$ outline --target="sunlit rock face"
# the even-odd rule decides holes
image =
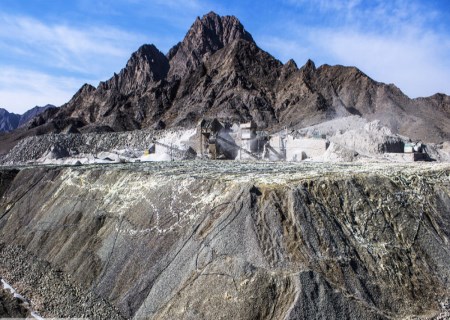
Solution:
[[[0,250],[2,257],[15,251],[15,256],[0,260],[0,276],[7,277],[12,286],[28,288],[28,296],[46,301],[56,292],[73,296],[73,304],[82,306],[83,296],[97,299],[109,316],[130,318],[171,319],[381,319],[442,316],[448,314],[450,292],[450,168],[447,164],[395,165],[384,164],[350,165],[267,163],[193,162],[126,164],[105,166],[29,168],[18,170],[3,169],[0,173]],[[81,316],[62,304],[48,311],[41,302],[41,316]],[[39,275],[49,269],[59,274],[44,291],[40,289]],[[36,268],[29,274],[19,266],[25,263]]]

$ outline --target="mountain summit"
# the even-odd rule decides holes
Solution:
[[[171,68],[170,69],[169,78],[182,78],[195,69],[212,54],[237,40],[242,39],[250,42],[254,42],[252,37],[244,28],[238,19],[233,16],[227,16],[221,17],[213,12],[211,12],[201,18],[197,18],[183,40],[171,49],[168,54]]]
[[[369,120],[378,119],[394,132],[430,142],[450,140],[450,97],[443,95],[436,95],[428,98],[410,99],[396,87],[375,81],[355,67],[334,66],[324,65],[317,67],[310,59],[299,69],[293,59],[284,64],[257,46],[252,37],[235,16],[220,16],[212,12],[201,18],[197,18],[182,41],[176,45],[165,55],[153,45],[143,45],[131,56],[124,69],[96,87],[86,85],[75,94],[73,98],[59,109],[45,112],[29,123],[23,135],[51,132],[60,132],[71,126],[82,132],[119,131],[149,128],[192,127],[202,118],[217,118],[238,122],[255,121],[259,128],[274,131],[284,127],[298,128],[349,115],[359,115]]]

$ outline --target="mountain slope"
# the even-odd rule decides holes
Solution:
[[[62,131],[69,126],[76,126],[81,132],[118,131],[146,128],[160,128],[177,126],[192,127],[203,117],[215,117],[235,121],[255,121],[259,127],[274,131],[286,126],[297,128],[348,115],[357,114],[370,120],[379,119],[394,132],[429,142],[437,142],[450,139],[450,97],[439,94],[428,98],[410,99],[394,86],[376,82],[355,67],[322,65],[318,69],[310,59],[300,69],[292,59],[284,65],[259,47],[236,17],[220,16],[212,12],[195,21],[183,40],[175,46],[165,55],[152,45],[143,45],[131,57],[124,69],[96,87],[85,85],[59,111],[44,113],[29,124],[28,128],[41,133]]]

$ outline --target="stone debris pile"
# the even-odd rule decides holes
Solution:
[[[270,161],[359,162],[385,161],[390,162],[412,162],[420,160],[450,161],[450,146],[448,142],[437,144],[424,144],[420,141],[414,142],[408,138],[394,133],[378,121],[369,122],[357,116],[351,116],[325,122],[318,125],[296,130],[286,128],[278,132],[259,131],[254,122],[236,124],[220,121],[216,119],[200,121],[195,129],[176,129],[149,131],[141,130],[126,132],[50,134],[30,137],[23,140],[0,160],[2,165],[25,164],[65,164],[69,165],[80,164],[185,160],[201,159],[208,160]]]

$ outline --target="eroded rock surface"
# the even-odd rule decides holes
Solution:
[[[2,170],[0,176],[0,240],[3,252],[19,247],[28,264],[38,266],[44,263],[61,274],[74,287],[112,305],[124,318],[177,319],[395,319],[442,317],[448,316],[450,291],[450,166],[446,164],[404,164],[333,165],[319,164],[203,162],[183,162],[74,167],[31,167],[18,170]],[[25,281],[29,286],[30,298],[33,303],[33,292],[40,292],[39,298],[46,300],[46,294],[39,290],[38,274],[26,274],[17,267],[24,262],[10,258],[0,260],[0,268],[12,285]],[[39,314],[62,317],[69,315],[46,309],[43,303]],[[49,285],[48,297],[55,289]]]

